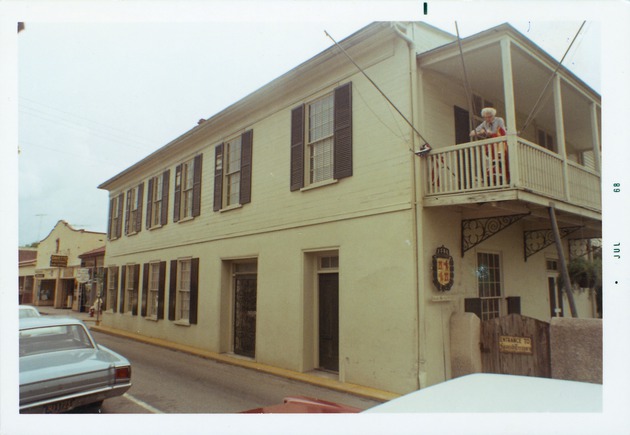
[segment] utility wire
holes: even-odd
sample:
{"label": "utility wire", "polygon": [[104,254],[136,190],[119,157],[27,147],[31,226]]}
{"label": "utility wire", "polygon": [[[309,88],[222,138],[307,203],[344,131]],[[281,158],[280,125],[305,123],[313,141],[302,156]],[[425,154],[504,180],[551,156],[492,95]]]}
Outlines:
{"label": "utility wire", "polygon": [[534,118],[535,113],[538,113],[539,109],[538,106],[543,96],[562,64],[569,51],[573,45],[585,24],[587,21],[583,21],[580,27],[576,33],[573,39],[553,72],[539,96],[523,126],[519,131],[523,131],[527,128],[529,124]]}
{"label": "utility wire", "polygon": [[426,140],[406,117],[387,96],[378,86],[366,73],[352,58],[337,42],[326,30],[325,33],[342,52],[355,66],[380,93],[405,121],[409,125],[422,141],[424,141],[424,145],[428,145],[428,142]]}

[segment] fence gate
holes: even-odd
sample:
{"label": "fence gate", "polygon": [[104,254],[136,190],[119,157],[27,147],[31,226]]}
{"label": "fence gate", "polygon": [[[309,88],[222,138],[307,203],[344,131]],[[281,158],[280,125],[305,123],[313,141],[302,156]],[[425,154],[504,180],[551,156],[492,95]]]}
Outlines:
{"label": "fence gate", "polygon": [[549,323],[516,314],[509,315],[485,321],[481,325],[481,340],[482,370],[486,373],[492,373],[547,377],[551,377],[550,356]]}

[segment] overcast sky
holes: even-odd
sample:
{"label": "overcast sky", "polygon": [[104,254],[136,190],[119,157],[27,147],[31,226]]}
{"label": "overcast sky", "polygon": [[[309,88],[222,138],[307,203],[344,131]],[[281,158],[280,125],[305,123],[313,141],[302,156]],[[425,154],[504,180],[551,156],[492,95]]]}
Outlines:
{"label": "overcast sky", "polygon": [[[325,29],[338,41],[380,17],[359,15],[356,20],[303,21],[266,19],[247,23],[238,19],[204,22],[66,22],[26,21],[26,29],[18,36],[19,244],[24,245],[43,239],[60,219],[67,220],[74,228],[106,232],[108,194],[97,186],[195,126],[200,118],[209,117],[329,47],[333,42],[324,35]],[[586,24],[563,63],[596,90],[600,91],[600,64],[598,56],[601,39],[601,23],[591,21]],[[562,57],[581,24],[579,20],[529,22],[509,20],[511,24],[555,58]],[[513,18],[508,16],[489,20],[458,20],[459,30],[462,38]],[[455,35],[454,19],[426,19],[419,10],[411,19],[423,20]]]}

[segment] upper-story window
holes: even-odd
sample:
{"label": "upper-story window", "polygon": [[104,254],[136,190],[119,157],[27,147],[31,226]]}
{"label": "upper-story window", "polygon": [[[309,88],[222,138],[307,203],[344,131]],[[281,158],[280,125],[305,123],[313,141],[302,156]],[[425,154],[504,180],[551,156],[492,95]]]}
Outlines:
{"label": "upper-story window", "polygon": [[253,130],[248,130],[242,134],[216,146],[215,151],[214,199],[213,211],[217,211],[251,202],[252,145],[253,145]]}
{"label": "upper-story window", "polygon": [[301,189],[306,186],[352,176],[352,93],[351,82],[337,88],[332,92],[293,109],[291,117],[291,178],[290,187],[292,191]]}
{"label": "upper-story window", "polygon": [[140,183],[139,185],[127,191],[127,206],[125,222],[125,234],[129,235],[137,233],[141,231],[142,223],[142,207],[143,197],[144,183]]}
{"label": "upper-story window", "polygon": [[122,223],[123,203],[124,193],[122,193],[110,199],[109,213],[108,232],[108,240],[114,240],[121,237],[122,229]]}
{"label": "upper-story window", "polygon": [[163,174],[151,178],[148,182],[147,207],[146,224],[147,228],[154,228],[166,225],[167,221],[168,204],[169,184],[170,170],[166,170]]}
{"label": "upper-story window", "polygon": [[537,129],[537,136],[538,144],[543,147],[551,151],[555,152],[557,151],[554,142],[553,136],[545,131],[541,129]]}
{"label": "upper-story window", "polygon": [[181,164],[176,167],[175,186],[174,214],[173,218],[174,222],[198,216],[200,214],[201,186],[202,160],[201,154]]}

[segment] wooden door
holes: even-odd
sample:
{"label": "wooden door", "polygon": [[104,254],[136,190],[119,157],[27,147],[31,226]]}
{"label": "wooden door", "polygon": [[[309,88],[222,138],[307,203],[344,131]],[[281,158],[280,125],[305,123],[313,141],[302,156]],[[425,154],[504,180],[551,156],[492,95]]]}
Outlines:
{"label": "wooden door", "polygon": [[493,373],[545,377],[551,377],[550,356],[549,323],[516,314],[509,315],[481,322],[482,370],[486,373]]}
{"label": "wooden door", "polygon": [[339,371],[339,294],[338,273],[319,274],[319,367],[326,370],[335,371]]}

